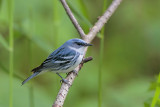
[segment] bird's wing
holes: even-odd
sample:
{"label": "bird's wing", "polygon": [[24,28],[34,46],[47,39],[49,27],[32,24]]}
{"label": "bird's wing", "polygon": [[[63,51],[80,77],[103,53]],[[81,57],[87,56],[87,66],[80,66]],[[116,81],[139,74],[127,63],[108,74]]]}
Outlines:
{"label": "bird's wing", "polygon": [[78,53],[74,50],[72,50],[68,48],[61,48],[54,51],[54,52],[50,54],[48,58],[42,63],[43,69],[51,68],[51,69],[56,71],[59,70],[65,70],[72,66],[76,61],[75,59],[79,57],[79,53]]}

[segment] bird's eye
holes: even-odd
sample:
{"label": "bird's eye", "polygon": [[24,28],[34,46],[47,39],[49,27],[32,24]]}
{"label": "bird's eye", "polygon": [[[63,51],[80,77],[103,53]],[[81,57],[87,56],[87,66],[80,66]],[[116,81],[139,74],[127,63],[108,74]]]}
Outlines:
{"label": "bird's eye", "polygon": [[75,42],[76,44],[82,46],[80,45],[84,45],[83,44],[79,42]]}

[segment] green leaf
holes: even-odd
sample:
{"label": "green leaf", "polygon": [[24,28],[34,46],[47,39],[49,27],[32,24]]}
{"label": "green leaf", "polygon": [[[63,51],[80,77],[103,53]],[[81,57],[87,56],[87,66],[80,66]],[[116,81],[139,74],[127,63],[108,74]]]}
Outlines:
{"label": "green leaf", "polygon": [[150,107],[151,102],[152,98],[148,98],[144,103],[144,107]]}
{"label": "green leaf", "polygon": [[158,86],[157,84],[155,94],[154,96],[151,104],[151,107],[155,107],[156,103],[159,101],[160,89],[159,85],[160,83],[160,72],[158,78],[157,82]]}
{"label": "green leaf", "polygon": [[157,103],[157,107],[160,107],[160,99],[158,99]]}
{"label": "green leaf", "polygon": [[144,107],[150,107],[150,104],[148,103],[144,103]]}
{"label": "green leaf", "polygon": [[2,35],[1,33],[0,36],[0,44],[2,44],[2,45],[5,49],[10,50],[9,45]]}
{"label": "green leaf", "polygon": [[144,107],[150,107],[150,104],[146,103],[144,103]]}

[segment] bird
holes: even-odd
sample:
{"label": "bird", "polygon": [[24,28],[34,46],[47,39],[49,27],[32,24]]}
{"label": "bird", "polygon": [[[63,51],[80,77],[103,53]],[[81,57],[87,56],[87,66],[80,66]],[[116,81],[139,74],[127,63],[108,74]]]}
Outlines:
{"label": "bird", "polygon": [[47,58],[47,59],[43,61],[43,63],[39,66],[31,70],[32,73],[34,73],[22,82],[22,86],[24,84],[31,79],[36,76],[44,72],[46,72],[48,71],[56,73],[62,80],[61,81],[65,83],[68,83],[68,81],[63,78],[59,73],[68,73],[72,71],[82,62],[85,52],[85,48],[89,46],[92,46],[92,44],[90,44],[81,39],[75,38],[76,39],[71,39],[67,41],[57,49],[50,54]]}

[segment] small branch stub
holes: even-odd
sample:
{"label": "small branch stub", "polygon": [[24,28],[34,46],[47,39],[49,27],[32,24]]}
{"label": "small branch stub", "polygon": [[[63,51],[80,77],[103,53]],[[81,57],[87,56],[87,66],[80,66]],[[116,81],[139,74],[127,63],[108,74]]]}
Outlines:
{"label": "small branch stub", "polygon": [[94,59],[92,57],[88,57],[86,58],[81,62],[84,63],[88,63],[86,62],[90,61]]}

